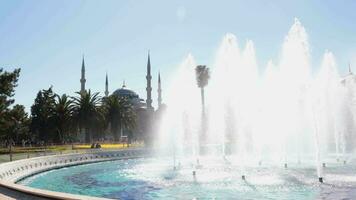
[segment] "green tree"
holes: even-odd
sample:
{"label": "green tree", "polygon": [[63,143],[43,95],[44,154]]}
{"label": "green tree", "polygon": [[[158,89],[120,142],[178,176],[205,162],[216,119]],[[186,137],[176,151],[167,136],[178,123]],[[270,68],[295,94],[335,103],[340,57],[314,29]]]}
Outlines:
{"label": "green tree", "polygon": [[59,141],[55,141],[55,131],[53,118],[55,111],[55,95],[52,89],[52,87],[48,88],[50,89],[44,90],[40,90],[38,93],[33,105],[31,107],[31,132],[37,136],[39,140],[46,142],[53,141],[57,142]]}
{"label": "green tree", "polygon": [[196,72],[196,76],[197,84],[201,91],[201,95],[202,109],[203,114],[205,111],[205,100],[204,89],[208,83],[208,82],[210,78],[209,68],[208,68],[204,65],[198,65],[195,70]]}
{"label": "green tree", "polygon": [[108,123],[105,116],[105,108],[103,104],[101,104],[98,108],[96,117],[94,119],[94,125],[92,128],[92,132],[93,138],[100,138],[104,136],[105,136],[105,132],[108,126]]}
{"label": "green tree", "polygon": [[98,121],[100,121],[102,117],[100,106],[101,99],[99,95],[99,93],[94,93],[92,94],[90,90],[82,93],[78,92],[76,93],[80,96],[76,97],[72,97],[73,102],[74,106],[74,115],[76,122],[79,127],[80,130],[84,129],[85,133],[85,142],[90,143],[88,142],[92,142],[93,138],[92,132],[96,129],[98,125]]}
{"label": "green tree", "polygon": [[64,142],[70,138],[70,132],[74,132],[75,130],[73,120],[73,114],[74,108],[73,101],[65,94],[61,95],[63,96],[56,95],[56,99],[54,107],[53,120],[55,131],[55,140],[58,141]]}
{"label": "green tree", "polygon": [[116,141],[119,139],[120,134],[123,129],[127,131],[128,133],[128,144],[130,144],[133,136],[132,132],[136,125],[136,113],[131,102],[126,98],[120,97],[114,96],[116,95],[112,95],[104,99],[104,105],[105,109],[106,117],[107,120],[110,125],[110,130]]}
{"label": "green tree", "polygon": [[14,99],[11,98],[14,96],[14,90],[17,85],[18,80],[20,73],[20,69],[16,69],[12,72],[9,72],[3,71],[3,68],[0,68],[0,112],[6,111],[6,110],[10,108],[8,107],[14,103]]}
{"label": "green tree", "polygon": [[116,96],[112,95],[104,99],[105,117],[110,127],[111,134],[114,136],[114,140],[118,142],[120,129],[119,117],[119,113],[120,107],[119,98]]}
{"label": "green tree", "polygon": [[6,114],[6,118],[8,122],[7,130],[4,132],[8,133],[5,135],[5,139],[13,141],[18,144],[21,140],[27,140],[31,139],[29,133],[29,125],[30,121],[28,117],[28,115],[25,111],[25,107],[23,105],[19,105],[17,104]]}
{"label": "green tree", "polygon": [[196,76],[197,84],[201,91],[202,112],[202,119],[201,132],[200,136],[203,140],[205,137],[206,129],[207,129],[205,109],[205,100],[204,89],[207,85],[210,78],[210,75],[209,68],[208,68],[204,65],[198,65],[195,70],[196,74]]}
{"label": "green tree", "polygon": [[10,112],[11,110],[10,106],[14,103],[14,99],[12,98],[14,95],[15,88],[17,85],[18,80],[20,73],[20,69],[16,69],[12,72],[8,72],[3,70],[3,68],[0,68],[0,136],[1,138],[8,137],[10,133],[8,131],[10,130],[10,126],[12,126],[11,121],[11,116]]}

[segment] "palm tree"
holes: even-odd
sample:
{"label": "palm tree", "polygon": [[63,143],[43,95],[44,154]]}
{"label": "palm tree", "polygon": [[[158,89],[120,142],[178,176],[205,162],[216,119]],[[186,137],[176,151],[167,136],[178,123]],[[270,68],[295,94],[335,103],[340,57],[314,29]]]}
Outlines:
{"label": "palm tree", "polygon": [[206,123],[205,106],[205,100],[204,89],[207,85],[210,78],[209,68],[208,68],[204,65],[199,65],[195,68],[197,84],[201,91],[202,112],[201,131],[200,137],[200,141],[205,138],[205,135],[207,127]]}
{"label": "palm tree", "polygon": [[107,121],[110,125],[110,130],[116,141],[119,139],[118,135],[119,129],[120,131],[119,124],[119,100],[117,96],[112,95],[104,99],[104,102],[105,116],[107,120]]}
{"label": "palm tree", "polygon": [[63,94],[62,96],[56,95],[56,99],[53,118],[56,131],[56,135],[55,136],[57,141],[64,142],[64,140],[69,138],[69,131],[73,130],[73,113],[74,109],[73,100],[69,99],[67,95]]}
{"label": "palm tree", "polygon": [[202,110],[203,115],[205,112],[205,102],[204,89],[205,87],[208,83],[210,77],[209,68],[208,68],[204,65],[199,65],[195,68],[197,84],[201,91],[201,94]]}
{"label": "palm tree", "polygon": [[136,113],[131,102],[126,98],[120,97],[114,96],[116,95],[112,95],[104,99],[104,104],[106,116],[106,118],[110,125],[110,129],[112,134],[113,134],[115,140],[118,140],[120,132],[125,129],[126,130],[130,133],[128,136],[128,144],[132,143],[131,142],[132,136],[132,130],[135,128],[136,124]]}
{"label": "palm tree", "polygon": [[108,124],[108,123],[105,117],[105,110],[103,105],[102,103],[103,99],[102,97],[100,105],[97,109],[97,112],[95,117],[93,120],[91,128],[90,126],[91,137],[95,140],[100,138],[105,137],[105,131],[107,130]]}
{"label": "palm tree", "polygon": [[74,116],[80,130],[84,127],[85,135],[85,142],[87,143],[91,142],[93,138],[92,135],[91,131],[96,128],[97,124],[97,123],[101,117],[100,109],[100,105],[101,99],[99,95],[99,93],[94,93],[92,94],[90,90],[89,91],[81,92],[76,92],[76,93],[81,96],[76,97],[72,97],[73,102],[74,106]]}

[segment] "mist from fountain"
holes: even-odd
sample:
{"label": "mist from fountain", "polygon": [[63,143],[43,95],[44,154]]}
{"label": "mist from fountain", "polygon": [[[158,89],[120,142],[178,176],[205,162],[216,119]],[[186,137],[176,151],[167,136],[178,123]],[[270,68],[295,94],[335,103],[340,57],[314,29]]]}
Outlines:
{"label": "mist from fountain", "polygon": [[198,159],[199,155],[199,139],[198,135],[200,115],[200,101],[199,90],[196,84],[194,69],[196,65],[195,61],[192,55],[189,54],[180,65],[177,70],[169,88],[166,100],[167,105],[175,105],[173,106],[168,106],[160,125],[158,139],[156,144],[179,160],[184,154],[184,150],[188,147],[190,151],[190,155],[193,155],[194,159]]}
{"label": "mist from fountain", "polygon": [[316,162],[317,176],[323,178],[322,163],[330,155],[345,156],[346,145],[347,123],[356,113],[350,112],[354,96],[353,89],[347,88],[341,84],[336,62],[332,52],[326,51],[319,71],[313,78],[310,60],[310,50],[307,33],[299,20],[295,20],[283,42],[278,62],[269,61],[264,72],[259,74],[255,49],[252,41],[248,40],[244,48],[240,49],[236,36],[230,33],[225,35],[217,51],[214,63],[210,66],[211,78],[206,88],[206,107],[207,133],[204,140],[200,140],[201,113],[200,94],[195,78],[195,70],[196,64],[192,56],[188,55],[180,66],[167,90],[166,101],[168,107],[160,128],[157,145],[166,152],[169,148],[179,160],[191,157],[191,163],[198,161],[201,156],[210,157],[220,157],[233,166],[240,167],[243,178],[246,174],[245,167],[266,161],[277,163],[287,163],[296,161],[300,164],[305,157],[313,157]]}

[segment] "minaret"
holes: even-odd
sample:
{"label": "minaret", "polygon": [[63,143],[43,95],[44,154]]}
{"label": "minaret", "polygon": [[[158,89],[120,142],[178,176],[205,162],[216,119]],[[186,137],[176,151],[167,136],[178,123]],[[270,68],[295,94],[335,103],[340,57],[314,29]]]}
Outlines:
{"label": "minaret", "polygon": [[152,104],[151,91],[152,91],[151,84],[151,78],[152,80],[151,72],[150,55],[148,51],[148,55],[147,70],[147,76],[146,74],[147,85],[146,90],[147,94],[146,99],[147,97],[146,101],[148,111],[149,110],[153,110]]}
{"label": "minaret", "polygon": [[108,76],[106,72],[106,76],[105,87],[105,92],[104,92],[106,97],[108,97],[109,93],[108,88]]}
{"label": "minaret", "polygon": [[158,78],[158,90],[157,88],[158,96],[158,108],[160,108],[162,104],[162,95],[161,82],[160,73],[159,71]]}
{"label": "minaret", "polygon": [[81,83],[81,88],[80,93],[84,93],[85,91],[85,85],[86,81],[85,76],[85,67],[84,54],[83,56],[82,62],[81,77],[80,81]]}

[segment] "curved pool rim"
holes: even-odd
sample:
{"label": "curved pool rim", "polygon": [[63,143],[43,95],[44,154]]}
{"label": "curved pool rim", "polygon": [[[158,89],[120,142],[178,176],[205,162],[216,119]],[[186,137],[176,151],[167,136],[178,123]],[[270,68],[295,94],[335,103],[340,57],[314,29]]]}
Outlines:
{"label": "curved pool rim", "polygon": [[93,197],[89,196],[65,193],[34,188],[17,184],[16,183],[24,179],[37,174],[55,169],[72,166],[99,162],[126,159],[142,158],[151,155],[151,150],[143,148],[132,148],[134,149],[114,150],[95,150],[88,152],[46,156],[24,159],[0,164],[0,188],[11,191],[18,194],[27,196],[38,197],[45,199],[72,199],[104,200],[108,198]]}

